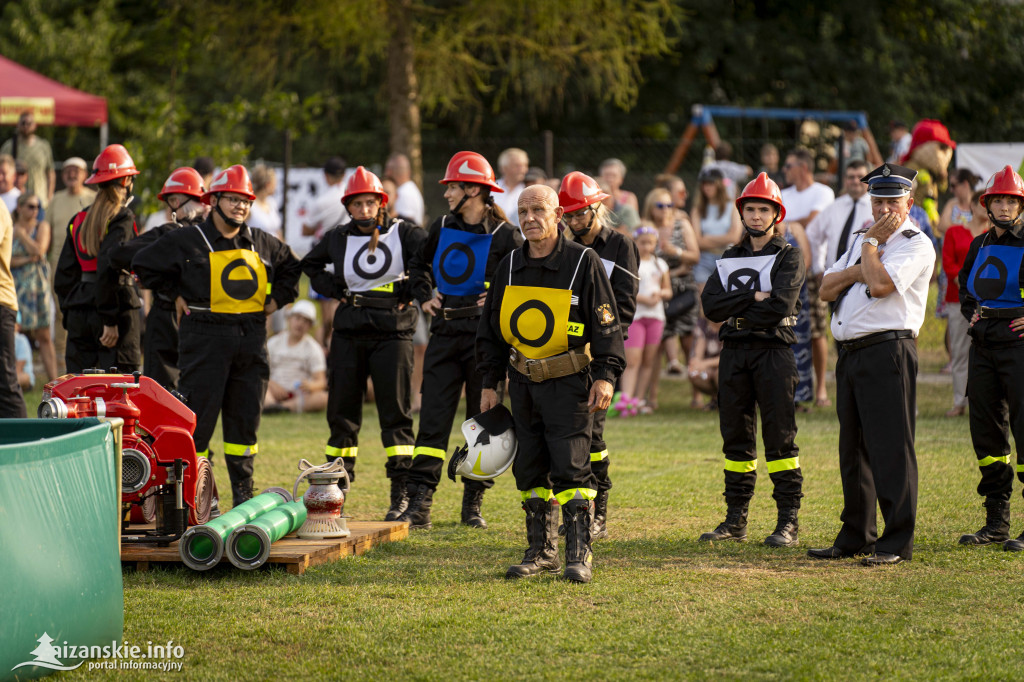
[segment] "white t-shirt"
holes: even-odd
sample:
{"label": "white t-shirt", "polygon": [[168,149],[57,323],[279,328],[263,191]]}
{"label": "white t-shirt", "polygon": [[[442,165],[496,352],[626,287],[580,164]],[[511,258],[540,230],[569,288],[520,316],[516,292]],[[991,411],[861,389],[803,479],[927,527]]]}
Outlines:
{"label": "white t-shirt", "polygon": [[[873,333],[892,330],[910,330],[917,335],[924,321],[930,280],[935,260],[935,253],[931,242],[908,218],[881,248],[880,260],[895,286],[895,292],[881,298],[868,297],[865,283],[854,283],[836,309],[831,322],[831,331],[836,341],[851,341]],[[854,264],[861,255],[865,229],[852,237],[850,249],[838,259],[825,275],[841,271]]]}
{"label": "white t-shirt", "polygon": [[246,222],[249,226],[261,229],[283,240],[282,225],[282,217],[275,197],[269,195],[266,199],[267,209],[265,210],[258,202],[254,202],[251,207],[249,216]]}
{"label": "white t-shirt", "polygon": [[18,197],[20,196],[21,192],[17,187],[12,187],[8,192],[0,194],[0,199],[2,199],[7,207],[9,212],[13,215],[15,211]]}
{"label": "white t-shirt", "polygon": [[[640,259],[638,266],[638,273],[640,280],[638,286],[638,296],[648,296],[657,292],[662,288],[662,277],[669,269],[666,262],[660,257]],[[660,302],[655,305],[642,304],[638,300],[634,319],[643,318],[651,318],[665,321],[665,314],[664,301]]]}
{"label": "white t-shirt", "polygon": [[410,179],[398,187],[395,205],[391,209],[390,214],[395,217],[405,217],[410,219],[420,226],[424,226],[424,202],[423,197],[417,185]]}
{"label": "white t-shirt", "polygon": [[495,192],[492,195],[496,204],[505,212],[509,222],[518,227],[520,225],[518,214],[518,200],[520,195],[525,188],[525,183],[520,183],[513,188],[508,188],[503,179],[499,179],[496,184],[500,187],[505,190],[503,194]]}
{"label": "white t-shirt", "polygon": [[344,182],[328,186],[321,196],[317,198],[303,223],[315,227],[317,239],[321,238],[326,231],[338,225],[349,221],[349,216],[346,209],[341,203],[341,199],[344,194]]}
{"label": "white t-shirt", "polygon": [[267,342],[270,371],[270,380],[286,388],[292,388],[297,382],[310,380],[315,373],[326,370],[325,354],[320,345],[309,335],[304,336],[300,342],[294,345],[289,344],[287,330],[271,337]]}
{"label": "white t-shirt", "polygon": [[781,194],[783,204],[786,210],[786,220],[799,222],[803,222],[813,212],[823,210],[833,202],[835,198],[833,190],[824,184],[814,182],[802,191],[798,191],[794,185],[782,190]]}
{"label": "white t-shirt", "polygon": [[153,213],[148,216],[142,228],[141,232],[146,232],[154,228],[171,222],[170,216],[166,209],[162,207],[159,211]]}

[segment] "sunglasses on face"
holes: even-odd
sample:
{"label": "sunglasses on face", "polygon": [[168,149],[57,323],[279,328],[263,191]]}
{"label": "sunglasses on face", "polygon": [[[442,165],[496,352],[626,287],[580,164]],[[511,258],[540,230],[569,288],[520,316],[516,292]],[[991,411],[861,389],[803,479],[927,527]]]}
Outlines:
{"label": "sunglasses on face", "polygon": [[667,209],[672,208],[675,206],[671,203],[667,203],[657,202],[653,205],[657,208],[662,209]]}
{"label": "sunglasses on face", "polygon": [[40,204],[24,204],[23,207],[32,210],[37,210],[40,208]]}

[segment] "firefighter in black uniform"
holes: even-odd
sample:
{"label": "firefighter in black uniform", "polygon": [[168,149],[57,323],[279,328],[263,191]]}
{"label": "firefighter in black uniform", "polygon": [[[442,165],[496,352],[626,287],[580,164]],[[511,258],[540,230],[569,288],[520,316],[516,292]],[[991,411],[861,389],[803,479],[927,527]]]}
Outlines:
{"label": "firefighter in black uniform", "polygon": [[[172,210],[172,222],[152,228],[118,248],[110,258],[117,268],[132,270],[131,262],[135,255],[171,230],[180,227],[191,227],[203,221],[206,212],[201,200],[205,191],[200,174],[191,167],[183,167],[171,172],[157,198],[168,204]],[[179,375],[178,362],[178,326],[173,297],[166,292],[153,292],[153,298],[146,318],[145,333],[143,339],[143,374],[152,378],[168,389],[177,389]]]}
{"label": "firefighter in black uniform", "polygon": [[213,208],[207,219],[199,225],[171,230],[135,256],[132,265],[144,286],[173,298],[179,323],[179,390],[198,418],[194,436],[197,454],[209,457],[209,445],[219,414],[222,418],[225,457],[235,506],[252,497],[254,459],[258,451],[257,432],[270,373],[266,347],[266,316],[294,300],[298,293],[299,261],[289,247],[275,237],[244,222],[255,197],[247,170],[236,164],[218,173],[201,200]]}
{"label": "firefighter in black uniform", "polygon": [[591,249],[565,239],[558,227],[562,213],[555,190],[540,184],[524,189],[517,202],[521,229],[527,242],[500,262],[485,303],[477,338],[478,369],[483,376],[481,413],[498,404],[497,384],[506,377],[519,448],[512,470],[522,496],[529,545],[522,562],[507,569],[507,578],[520,578],[558,570],[557,542],[558,520],[556,505],[561,505],[566,535],[565,579],[587,583],[591,578],[591,545],[592,501],[597,496],[597,482],[590,467],[591,414],[609,407],[614,384],[625,365],[623,341],[612,289],[599,256]]}
{"label": "firefighter in black uniform", "polygon": [[700,296],[706,318],[723,324],[720,333],[723,345],[719,370],[719,396],[720,426],[723,439],[726,518],[715,530],[699,536],[701,541],[746,540],[747,509],[754,492],[757,462],[755,406],[760,408],[765,456],[778,512],[776,529],[763,543],[774,548],[798,544],[798,512],[802,495],[802,475],[797,451],[794,395],[798,379],[795,358],[790,346],[797,340],[793,329],[799,309],[799,293],[805,278],[805,263],[798,249],[791,247],[774,227],[786,217],[779,187],[763,172],[750,182],[736,201],[747,234],[740,243],[726,250]]}
{"label": "firefighter in black uniform", "polygon": [[[831,547],[808,550],[810,558],[829,560],[868,554],[860,562],[868,566],[894,565],[911,559],[916,518],[918,476],[915,447],[917,352],[915,339],[926,315],[929,284],[935,261],[934,247],[908,217],[914,200],[909,196],[917,171],[892,164],[884,164],[861,179],[868,184],[874,224],[851,233],[851,246],[823,276],[820,294],[823,301],[834,301],[831,331],[840,349],[836,369],[836,407],[839,420],[839,461],[844,497],[841,528]],[[884,534],[878,537],[876,508],[880,508],[885,522]]]}
{"label": "firefighter in black uniform", "polygon": [[1024,355],[1024,299],[1021,294],[1024,283],[1024,181],[1009,165],[994,175],[980,201],[987,211],[992,228],[973,240],[959,275],[961,312],[970,322],[969,333],[972,339],[968,367],[968,391],[971,436],[981,472],[977,493],[985,498],[986,524],[979,531],[960,537],[960,544],[980,546],[1003,541],[1005,550],[1024,551],[1024,533],[1016,539],[1010,540],[1010,505],[1014,467],[1011,463],[1008,433],[1012,433],[1017,444],[1016,473],[1024,481]]}
{"label": "firefighter in black uniform", "polygon": [[[639,256],[635,243],[610,227],[608,210],[602,202],[610,196],[600,191],[597,181],[581,172],[575,170],[564,177],[559,192],[559,203],[563,211],[563,220],[568,227],[575,241],[593,249],[597,253],[610,280],[614,294],[618,320],[624,338],[635,314],[639,278],[638,271]],[[592,535],[594,539],[607,537],[606,523],[608,496],[612,483],[609,476],[609,452],[603,437],[607,411],[594,412],[590,448],[591,468],[597,480],[598,490],[594,503]]]}
{"label": "firefighter in black uniform", "polygon": [[[492,168],[485,158],[475,152],[461,151],[452,156],[441,184],[446,184],[445,196],[451,213],[436,220],[430,228],[421,251],[413,256],[410,265],[412,291],[424,311],[434,317],[424,360],[420,425],[407,484],[409,506],[398,519],[410,522],[410,528],[429,529],[432,498],[439,482],[450,435],[464,385],[466,393],[466,420],[476,415],[480,404],[481,379],[476,370],[475,346],[476,332],[487,289],[499,261],[522,243],[518,229],[509,223],[501,208],[495,205],[490,193],[503,191],[496,183]],[[492,480],[480,481],[464,478],[461,523],[474,527],[488,527],[480,513],[484,491],[494,485]]]}
{"label": "firefighter in black uniform", "polygon": [[[328,360],[328,397],[327,413],[330,435],[325,452],[328,460],[342,458],[350,480],[354,479],[363,401],[368,377],[372,379],[386,457],[386,473],[391,482],[390,506],[385,519],[395,520],[407,507],[406,483],[414,447],[411,411],[412,338],[418,313],[413,305],[408,275],[409,261],[422,247],[426,231],[410,223],[387,217],[387,196],[377,176],[360,166],[348,180],[341,200],[353,220],[331,229],[303,259],[302,266],[316,292],[339,300]],[[334,274],[325,268],[333,263]]]}
{"label": "firefighter in black uniform", "polygon": [[98,192],[93,204],[73,217],[69,226],[69,234],[59,258],[54,279],[54,291],[64,317],[64,326],[68,333],[65,362],[69,373],[79,373],[88,368],[113,369],[126,373],[136,372],[141,363],[139,309],[142,303],[138,287],[128,271],[117,267],[111,262],[111,256],[117,248],[137,235],[135,216],[127,206],[131,199],[134,176],[139,173],[125,148],[117,143],[107,147],[95,158],[92,175],[84,182],[98,186]]}

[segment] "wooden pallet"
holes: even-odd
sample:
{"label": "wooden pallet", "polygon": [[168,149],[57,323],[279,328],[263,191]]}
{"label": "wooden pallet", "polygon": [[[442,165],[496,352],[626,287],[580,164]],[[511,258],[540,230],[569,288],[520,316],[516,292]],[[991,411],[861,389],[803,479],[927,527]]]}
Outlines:
{"label": "wooden pallet", "polygon": [[[305,540],[290,535],[273,544],[267,564],[283,564],[288,573],[302,575],[308,567],[316,566],[354,554],[360,556],[377,544],[402,540],[408,537],[408,524],[401,522],[380,522],[354,521],[350,519],[348,523],[351,535],[345,538],[318,540]],[[182,565],[177,541],[165,548],[154,545],[126,543],[121,544],[121,563],[134,563],[136,571],[146,572],[152,563],[170,563]],[[231,565],[225,555],[219,563]]]}

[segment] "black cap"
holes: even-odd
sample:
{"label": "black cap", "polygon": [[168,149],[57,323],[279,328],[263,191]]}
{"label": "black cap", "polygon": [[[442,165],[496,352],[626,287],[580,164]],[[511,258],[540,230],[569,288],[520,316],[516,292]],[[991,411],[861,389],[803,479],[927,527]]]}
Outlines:
{"label": "black cap", "polygon": [[339,176],[344,174],[347,168],[345,160],[337,156],[333,156],[327,160],[323,168],[325,173],[331,175]]}
{"label": "black cap", "polygon": [[724,181],[724,174],[718,167],[705,167],[700,172],[698,176],[698,182],[707,182]]}
{"label": "black cap", "polygon": [[908,195],[911,191],[914,180],[918,174],[916,170],[893,164],[886,163],[861,178],[862,182],[868,184],[868,194],[875,197],[900,197]]}

